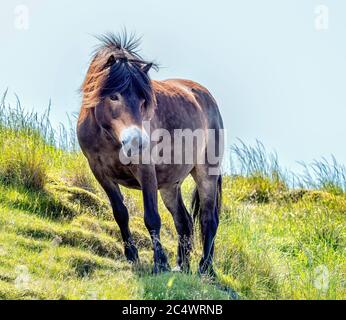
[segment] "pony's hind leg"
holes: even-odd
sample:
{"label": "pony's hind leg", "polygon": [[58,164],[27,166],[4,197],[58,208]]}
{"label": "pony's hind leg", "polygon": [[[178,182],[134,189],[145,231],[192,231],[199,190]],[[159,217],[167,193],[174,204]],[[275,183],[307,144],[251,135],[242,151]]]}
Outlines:
{"label": "pony's hind leg", "polygon": [[177,270],[188,272],[190,271],[190,255],[192,243],[193,227],[193,222],[191,217],[184,204],[181,193],[181,189],[179,183],[174,185],[160,190],[161,197],[165,205],[172,215],[174,220],[175,225],[178,235],[177,265]]}
{"label": "pony's hind leg", "polygon": [[207,166],[196,167],[192,174],[196,184],[196,190],[193,201],[194,207],[194,217],[200,219],[200,224],[203,249],[203,255],[200,261],[199,268],[199,273],[214,276],[215,274],[213,269],[214,243],[219,222],[219,214],[220,202],[221,200],[218,193],[221,193],[221,176],[209,175]]}

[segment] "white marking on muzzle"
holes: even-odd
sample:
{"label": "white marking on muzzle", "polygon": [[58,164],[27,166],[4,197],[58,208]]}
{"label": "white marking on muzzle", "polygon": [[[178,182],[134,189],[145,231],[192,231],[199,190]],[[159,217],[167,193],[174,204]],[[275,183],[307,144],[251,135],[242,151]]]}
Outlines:
{"label": "white marking on muzzle", "polygon": [[139,128],[135,126],[131,126],[131,127],[125,129],[121,132],[121,136],[120,137],[122,145],[122,149],[124,153],[127,157],[132,157],[137,155],[147,148],[149,144],[149,138],[147,133]]}

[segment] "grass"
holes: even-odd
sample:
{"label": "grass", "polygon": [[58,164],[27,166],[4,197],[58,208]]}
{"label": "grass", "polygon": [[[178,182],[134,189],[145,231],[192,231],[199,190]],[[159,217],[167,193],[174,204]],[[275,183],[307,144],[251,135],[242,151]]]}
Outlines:
{"label": "grass", "polygon": [[[253,147],[240,143],[232,148],[232,173],[224,177],[223,206],[216,243],[215,267],[218,275],[216,280],[199,277],[196,272],[201,250],[199,241],[195,240],[195,249],[192,259],[192,274],[167,273],[155,276],[151,274],[152,258],[151,242],[143,221],[141,195],[139,191],[122,189],[131,217],[130,223],[141,259],[140,265],[132,266],[124,260],[120,232],[114,221],[106,196],[95,181],[84,158],[76,146],[74,135],[62,127],[56,133],[49,124],[49,112],[40,118],[34,113],[25,113],[19,102],[15,108],[9,108],[3,99],[0,109],[0,299],[342,299],[346,299],[345,278],[346,273],[345,238],[346,197],[344,168],[334,160],[330,163],[324,160],[305,166],[306,170],[299,188],[292,188],[288,173],[281,169],[276,155],[268,153],[260,142]],[[162,241],[172,265],[174,264],[177,239],[173,221],[160,199],[159,206],[162,219]],[[190,178],[183,184],[183,194],[188,204],[194,184]]]}
{"label": "grass", "polygon": [[306,186],[312,186],[313,188],[320,189],[336,194],[343,194],[346,190],[346,167],[343,165],[338,163],[334,156],[331,156],[331,160],[324,158],[321,160],[315,160],[309,165],[303,162],[300,163],[304,169],[305,173],[303,177],[303,184]]}

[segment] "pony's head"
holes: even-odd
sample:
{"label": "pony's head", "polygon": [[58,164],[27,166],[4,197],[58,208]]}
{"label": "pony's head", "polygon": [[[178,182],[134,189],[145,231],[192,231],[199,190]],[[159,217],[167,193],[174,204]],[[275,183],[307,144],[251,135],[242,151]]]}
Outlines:
{"label": "pony's head", "polygon": [[153,115],[156,104],[151,82],[148,73],[151,68],[157,65],[146,61],[137,52],[139,41],[132,35],[128,37],[125,31],[121,36],[110,34],[98,37],[102,44],[95,52],[82,87],[83,97],[83,108],[94,108],[95,118],[99,126],[107,132],[118,143],[123,145],[125,151],[131,150],[132,154],[138,153],[148,145],[149,140],[148,136],[142,126],[143,121],[150,120]]}

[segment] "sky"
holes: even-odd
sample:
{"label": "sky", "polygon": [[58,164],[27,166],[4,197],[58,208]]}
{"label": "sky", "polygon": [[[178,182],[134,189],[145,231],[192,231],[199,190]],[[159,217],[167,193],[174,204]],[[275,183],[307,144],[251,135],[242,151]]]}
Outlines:
{"label": "sky", "polygon": [[93,36],[109,31],[120,32],[124,27],[142,36],[141,52],[145,58],[157,61],[161,66],[159,72],[151,72],[152,79],[181,78],[194,80],[207,87],[218,102],[227,131],[228,145],[235,143],[237,138],[252,145],[258,138],[268,149],[277,151],[282,165],[293,170],[298,168],[297,161],[309,162],[332,154],[342,163],[346,164],[346,89],[346,2],[342,0],[208,0],[177,0],[173,1],[147,0],[120,1],[116,0],[81,1],[53,0],[2,0],[0,6],[0,94],[9,88],[9,102],[14,101],[14,93],[18,94],[23,105],[27,109],[42,112],[47,108],[50,98],[52,102],[52,122],[56,125],[61,122],[67,124],[67,114],[79,111],[81,98],[78,90],[84,78],[92,52],[98,41]]}

